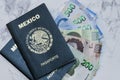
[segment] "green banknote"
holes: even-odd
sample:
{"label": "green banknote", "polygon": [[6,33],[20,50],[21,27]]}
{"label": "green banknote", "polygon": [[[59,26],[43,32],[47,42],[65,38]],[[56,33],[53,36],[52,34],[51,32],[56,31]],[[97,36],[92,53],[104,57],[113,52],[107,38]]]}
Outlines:
{"label": "green banknote", "polygon": [[92,42],[99,42],[99,39],[98,32],[99,34],[98,30],[94,29],[96,30],[87,30],[79,28],[78,29],[68,30],[60,30],[63,35],[70,35],[68,36],[72,35],[70,36],[75,36],[79,38],[83,38],[87,40],[90,40]]}

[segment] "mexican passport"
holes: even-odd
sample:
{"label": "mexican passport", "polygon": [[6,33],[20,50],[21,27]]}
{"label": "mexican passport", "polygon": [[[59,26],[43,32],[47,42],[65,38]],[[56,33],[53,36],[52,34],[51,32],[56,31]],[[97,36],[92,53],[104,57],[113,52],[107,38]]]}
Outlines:
{"label": "mexican passport", "polygon": [[20,71],[31,80],[33,80],[33,78],[24,60],[21,54],[20,53],[20,52],[17,47],[17,46],[14,42],[12,38],[5,46],[1,49],[0,54],[4,57],[12,64]]}
{"label": "mexican passport", "polygon": [[70,63],[74,61],[75,59],[71,51],[65,41],[63,37],[55,23],[47,8],[45,4],[41,4],[41,5],[25,14],[22,16],[11,22],[7,24],[8,29],[10,32],[15,42],[18,47],[18,48],[28,67],[35,80],[39,80],[42,77],[46,75],[55,70],[65,66]]}

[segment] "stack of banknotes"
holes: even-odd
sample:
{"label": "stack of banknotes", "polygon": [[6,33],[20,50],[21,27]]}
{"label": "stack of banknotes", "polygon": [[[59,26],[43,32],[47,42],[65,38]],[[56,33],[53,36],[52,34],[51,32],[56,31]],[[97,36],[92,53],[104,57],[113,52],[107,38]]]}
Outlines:
{"label": "stack of banknotes", "polygon": [[102,44],[101,39],[103,38],[103,34],[100,29],[96,23],[97,16],[94,12],[87,8],[78,1],[76,0],[70,0],[66,2],[65,3],[60,9],[58,14],[56,18],[55,17],[55,21],[59,28],[67,43],[74,55],[77,61],[76,62],[69,72],[64,76],[62,80],[90,80],[94,77],[96,73],[99,68],[99,61],[101,52]]}

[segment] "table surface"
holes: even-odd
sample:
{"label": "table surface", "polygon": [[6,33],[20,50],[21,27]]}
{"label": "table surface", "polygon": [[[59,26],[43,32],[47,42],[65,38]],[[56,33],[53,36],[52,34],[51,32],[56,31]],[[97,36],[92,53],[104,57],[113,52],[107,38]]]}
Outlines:
{"label": "table surface", "polygon": [[[119,37],[120,29],[120,0],[79,0],[81,3],[92,10],[97,13],[98,19],[97,18],[97,23],[102,31],[104,35],[103,43],[103,47],[101,56],[100,61],[100,68],[97,73],[93,80],[120,80],[120,75],[119,77],[120,71],[120,50],[120,35]],[[35,7],[39,5],[44,2],[46,4],[50,11],[53,16],[54,13],[52,12],[54,12],[67,0],[0,0],[0,50],[11,38],[11,37],[6,27],[6,24],[11,21],[15,19],[21,15],[29,11]],[[20,72],[4,58],[0,55],[0,80],[29,80]],[[77,78],[76,80],[78,80]]]}

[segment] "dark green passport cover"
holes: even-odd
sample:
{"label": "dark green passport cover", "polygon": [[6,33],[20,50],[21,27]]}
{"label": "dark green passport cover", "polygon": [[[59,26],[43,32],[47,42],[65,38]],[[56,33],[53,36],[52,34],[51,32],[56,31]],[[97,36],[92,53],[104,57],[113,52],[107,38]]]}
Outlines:
{"label": "dark green passport cover", "polygon": [[72,53],[66,43],[63,37],[55,23],[46,6],[44,5],[46,4],[43,4],[34,9],[22,16],[11,22],[7,24],[7,26],[12,36],[20,51],[30,70],[30,71],[35,79],[36,80],[37,80],[42,77],[56,69],[57,69],[64,66],[73,61],[74,61],[74,57]]}

